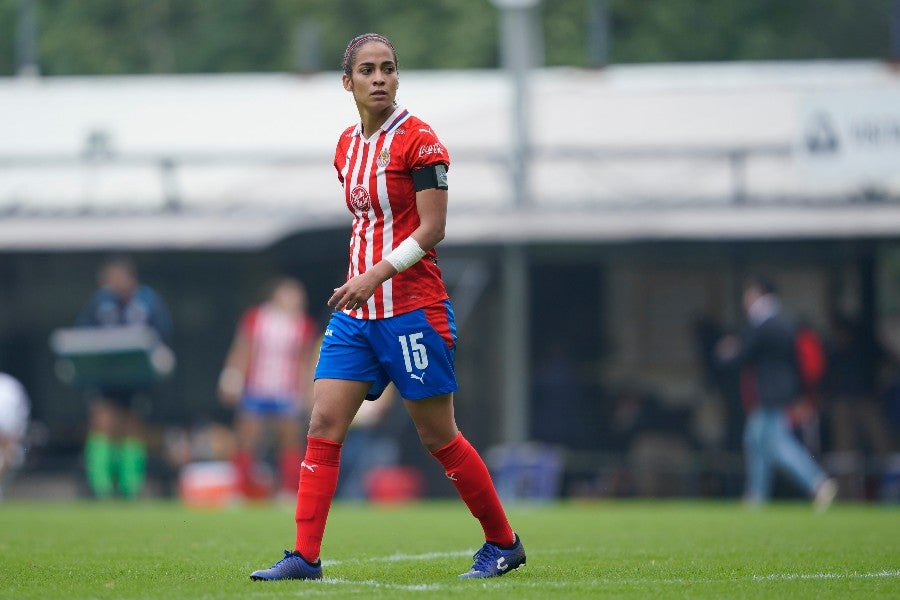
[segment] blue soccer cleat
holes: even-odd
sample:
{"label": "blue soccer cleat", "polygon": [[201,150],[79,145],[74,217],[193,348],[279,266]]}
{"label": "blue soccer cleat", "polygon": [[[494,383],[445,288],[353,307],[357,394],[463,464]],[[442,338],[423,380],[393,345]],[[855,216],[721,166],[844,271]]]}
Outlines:
{"label": "blue soccer cleat", "polygon": [[322,569],[320,559],[314,563],[308,563],[299,553],[286,550],[284,550],[284,557],[274,565],[267,569],[254,571],[250,576],[251,580],[265,580],[269,581],[290,579],[301,580],[314,580],[322,578]]}
{"label": "blue soccer cleat", "polygon": [[526,564],[526,555],[524,547],[518,535],[515,535],[515,542],[512,548],[506,549],[491,543],[486,543],[474,554],[474,564],[468,572],[461,574],[458,578],[485,578],[501,576]]}

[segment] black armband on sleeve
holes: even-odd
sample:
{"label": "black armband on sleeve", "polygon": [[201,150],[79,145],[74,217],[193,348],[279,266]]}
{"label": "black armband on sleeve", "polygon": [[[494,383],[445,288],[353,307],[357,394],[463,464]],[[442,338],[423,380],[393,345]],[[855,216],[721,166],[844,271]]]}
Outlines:
{"label": "black armband on sleeve", "polygon": [[429,189],[435,189],[448,190],[447,173],[447,168],[445,164],[441,163],[430,165],[411,171],[414,185],[416,191],[421,191]]}

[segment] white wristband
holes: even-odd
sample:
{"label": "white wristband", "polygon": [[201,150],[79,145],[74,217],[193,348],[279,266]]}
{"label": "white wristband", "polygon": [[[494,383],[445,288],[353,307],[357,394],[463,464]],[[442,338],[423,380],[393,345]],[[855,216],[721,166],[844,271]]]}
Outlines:
{"label": "white wristband", "polygon": [[399,273],[405,270],[420,260],[425,254],[425,252],[414,238],[408,237],[402,242],[389,254],[385,258]]}

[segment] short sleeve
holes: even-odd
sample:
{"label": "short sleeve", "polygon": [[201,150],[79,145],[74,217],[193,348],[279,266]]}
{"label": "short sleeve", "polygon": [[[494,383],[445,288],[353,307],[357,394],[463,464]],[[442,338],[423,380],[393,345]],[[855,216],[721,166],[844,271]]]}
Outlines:
{"label": "short sleeve", "polygon": [[342,168],[341,164],[339,160],[343,159],[343,154],[342,147],[340,143],[338,143],[335,153],[334,161],[334,165],[336,172],[337,178],[342,186],[344,183],[344,178],[342,174]]}
{"label": "short sleeve", "polygon": [[450,161],[449,152],[431,128],[432,127],[420,122],[410,133],[408,162],[412,171],[430,165],[444,163],[449,169]]}
{"label": "short sleeve", "polygon": [[334,165],[339,182],[343,185],[344,183],[344,178],[342,174],[346,161],[346,154],[356,126],[351,126],[344,130],[338,140],[335,151],[334,160]]}

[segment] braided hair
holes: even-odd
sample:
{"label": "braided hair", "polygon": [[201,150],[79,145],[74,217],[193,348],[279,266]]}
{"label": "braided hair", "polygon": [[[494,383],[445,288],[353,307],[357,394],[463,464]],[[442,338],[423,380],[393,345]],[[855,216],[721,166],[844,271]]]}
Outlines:
{"label": "braided hair", "polygon": [[366,43],[372,41],[376,41],[385,44],[391,51],[393,55],[395,66],[397,63],[397,54],[395,48],[388,38],[382,35],[375,33],[365,33],[354,38],[349,42],[345,51],[342,63],[343,72],[349,77],[352,73],[352,66],[359,48]]}

